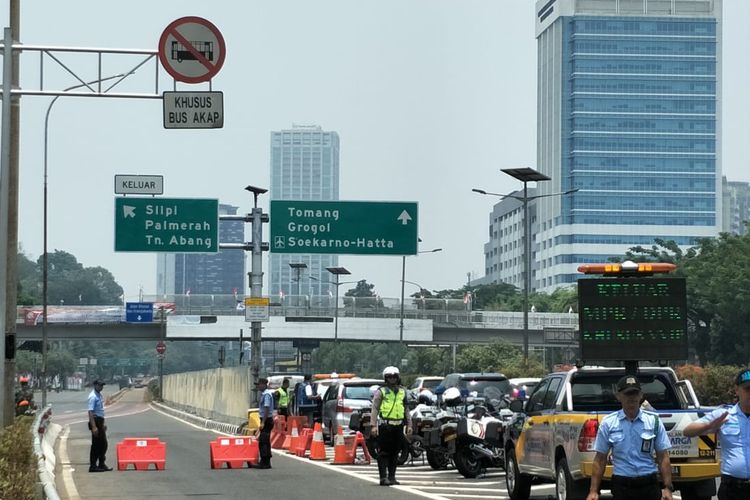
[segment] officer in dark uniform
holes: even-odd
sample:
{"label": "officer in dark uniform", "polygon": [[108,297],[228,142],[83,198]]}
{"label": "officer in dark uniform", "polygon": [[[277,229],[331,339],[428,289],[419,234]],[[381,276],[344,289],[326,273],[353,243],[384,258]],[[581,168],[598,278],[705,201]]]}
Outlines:
{"label": "officer in dark uniform", "polygon": [[377,439],[379,450],[377,459],[381,486],[388,486],[401,484],[395,478],[398,456],[403,445],[405,427],[408,434],[412,433],[412,428],[406,402],[406,389],[400,385],[400,375],[397,367],[389,366],[384,369],[383,374],[385,385],[375,392],[372,404],[372,416],[377,419],[377,425],[372,425],[371,436]]}

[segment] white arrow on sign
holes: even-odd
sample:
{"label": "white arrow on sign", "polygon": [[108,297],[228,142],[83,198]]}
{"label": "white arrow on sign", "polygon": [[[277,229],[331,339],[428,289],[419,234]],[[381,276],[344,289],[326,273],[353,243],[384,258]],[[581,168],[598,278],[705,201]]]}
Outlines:
{"label": "white arrow on sign", "polygon": [[138,315],[137,318],[138,321],[141,321],[142,320],[142,316],[140,315]]}
{"label": "white arrow on sign", "polygon": [[135,208],[137,208],[133,206],[123,205],[124,218],[128,218],[129,217],[134,218],[135,216]]}
{"label": "white arrow on sign", "polygon": [[398,221],[399,219],[402,223],[402,225],[406,225],[412,218],[408,213],[406,210],[403,210],[401,214],[397,218]]}

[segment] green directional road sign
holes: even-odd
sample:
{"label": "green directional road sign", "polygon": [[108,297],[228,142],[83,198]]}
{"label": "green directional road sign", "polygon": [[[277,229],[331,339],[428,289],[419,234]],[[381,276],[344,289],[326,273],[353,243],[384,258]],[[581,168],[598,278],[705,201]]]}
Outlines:
{"label": "green directional road sign", "polygon": [[318,201],[272,200],[270,209],[271,251],[276,253],[413,255],[417,253],[417,203],[411,202]]}
{"label": "green directional road sign", "polygon": [[115,201],[115,251],[128,252],[218,253],[218,199],[189,199],[117,197]]}

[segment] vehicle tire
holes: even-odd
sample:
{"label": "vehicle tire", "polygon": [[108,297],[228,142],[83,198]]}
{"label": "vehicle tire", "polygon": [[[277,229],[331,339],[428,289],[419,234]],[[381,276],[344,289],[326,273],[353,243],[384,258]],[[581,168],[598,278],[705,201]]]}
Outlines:
{"label": "vehicle tire", "polygon": [[433,469],[438,470],[442,470],[447,468],[450,462],[450,460],[446,453],[442,451],[429,449],[426,451],[426,455],[428,463]]}
{"label": "vehicle tire", "polygon": [[459,473],[466,478],[476,478],[480,473],[482,469],[482,463],[480,459],[476,457],[472,451],[466,447],[461,447],[456,452],[454,456],[454,462]]}
{"label": "vehicle tire", "polygon": [[506,486],[507,492],[511,500],[528,500],[530,495],[532,481],[531,477],[520,472],[516,458],[514,449],[507,450],[505,467],[506,473]]}
{"label": "vehicle tire", "polygon": [[574,480],[571,476],[566,458],[562,458],[557,462],[556,469],[556,478],[555,487],[557,500],[583,500],[586,498],[588,489],[587,486],[588,481],[584,480]]}
{"label": "vehicle tire", "polygon": [[410,445],[405,439],[398,456],[397,461],[398,466],[403,466],[409,460],[411,456],[410,451]]}

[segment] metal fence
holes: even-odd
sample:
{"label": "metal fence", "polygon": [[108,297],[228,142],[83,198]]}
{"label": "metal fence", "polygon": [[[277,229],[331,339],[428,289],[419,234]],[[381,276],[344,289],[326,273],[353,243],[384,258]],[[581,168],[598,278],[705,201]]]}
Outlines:
{"label": "metal fence", "polygon": [[[334,317],[338,308],[338,317],[379,318],[400,318],[402,313],[400,299],[381,297],[339,297],[337,305],[335,298],[330,296],[289,295],[270,298],[270,314],[274,316],[301,317]],[[468,305],[460,299],[409,298],[404,300],[403,317],[410,319],[432,319],[435,323],[461,327],[523,329],[523,312],[485,311],[469,310]],[[244,315],[244,297],[232,295],[192,295],[143,296],[143,302],[154,302],[154,321],[158,321],[160,307],[164,308],[168,315]],[[125,306],[48,306],[48,323],[117,323],[125,320]],[[578,315],[574,313],[545,313],[529,312],[529,328],[541,330],[547,327],[559,327],[578,328]],[[18,306],[18,322],[30,325],[42,323],[41,306]]]}

